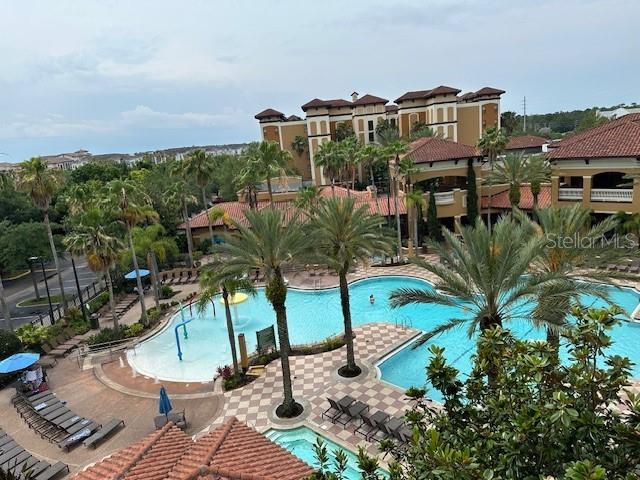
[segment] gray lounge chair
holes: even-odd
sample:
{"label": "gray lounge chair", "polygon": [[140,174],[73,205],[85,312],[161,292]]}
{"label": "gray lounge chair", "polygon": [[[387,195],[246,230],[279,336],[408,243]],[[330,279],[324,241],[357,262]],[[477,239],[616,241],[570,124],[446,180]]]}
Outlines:
{"label": "gray lounge chair", "polygon": [[34,480],[51,480],[59,475],[59,474],[64,472],[69,473],[69,467],[65,464],[61,462],[57,462],[56,464],[50,466],[46,469],[36,476]]}
{"label": "gray lounge chair", "polygon": [[365,440],[369,440],[377,434],[381,426],[389,419],[389,415],[382,411],[379,411],[373,414],[366,412],[361,415],[362,422],[358,428],[353,432],[356,434],[360,433],[364,436]]}
{"label": "gray lounge chair", "polygon": [[347,407],[341,407],[343,411],[343,415],[337,418],[336,418],[335,422],[345,426],[351,421],[355,419],[360,418],[363,413],[369,410],[369,406],[359,400]]}
{"label": "gray lounge chair", "polygon": [[63,451],[67,451],[73,446],[92,436],[93,433],[97,431],[100,427],[100,425],[94,422],[90,422],[89,424],[77,430],[58,443],[58,447],[62,449]]}
{"label": "gray lounge chair", "polygon": [[96,444],[107,438],[110,434],[117,430],[120,426],[124,427],[125,425],[124,421],[119,419],[113,419],[108,422],[94,434],[84,440],[83,445],[88,448],[95,448]]}

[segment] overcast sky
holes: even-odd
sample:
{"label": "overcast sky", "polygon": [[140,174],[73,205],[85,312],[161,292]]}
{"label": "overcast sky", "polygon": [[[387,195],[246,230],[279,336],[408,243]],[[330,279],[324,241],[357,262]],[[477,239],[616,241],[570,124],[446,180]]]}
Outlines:
{"label": "overcast sky", "polygon": [[299,106],[314,97],[327,98],[347,97],[354,90],[394,99],[408,90],[425,89],[444,84],[465,90],[491,86],[506,90],[501,108],[522,111],[522,99],[526,94],[528,112],[545,112],[640,101],[640,2],[635,0],[435,1],[222,1],[30,1],[0,0],[0,153],[0,160],[17,162],[34,155],[59,153],[84,148],[94,153],[129,152],[188,145],[242,142],[258,139],[259,131],[252,115],[269,106],[289,114],[301,114]]}

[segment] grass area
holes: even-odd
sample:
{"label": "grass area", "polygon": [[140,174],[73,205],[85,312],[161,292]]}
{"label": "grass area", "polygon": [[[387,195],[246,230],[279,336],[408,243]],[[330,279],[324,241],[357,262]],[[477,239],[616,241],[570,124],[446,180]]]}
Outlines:
{"label": "grass area", "polygon": [[[46,296],[42,296],[39,300],[35,298],[31,298],[23,301],[18,304],[17,307],[40,306],[44,306],[48,305],[48,301]],[[59,295],[51,295],[51,300],[52,304],[57,304],[62,302],[62,296],[58,294]],[[71,297],[67,296],[67,300],[71,300]]]}

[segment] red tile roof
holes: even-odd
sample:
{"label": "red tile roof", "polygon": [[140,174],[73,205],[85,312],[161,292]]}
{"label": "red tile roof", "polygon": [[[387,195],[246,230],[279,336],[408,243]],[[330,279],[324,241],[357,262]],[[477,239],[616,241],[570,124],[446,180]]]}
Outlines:
{"label": "red tile roof", "polygon": [[409,146],[410,149],[406,156],[413,159],[414,163],[424,163],[438,161],[451,160],[481,156],[481,152],[475,147],[435,137],[425,137],[414,141]]}
{"label": "red tile roof", "polygon": [[306,112],[310,108],[326,107],[328,108],[335,107],[339,107],[352,106],[352,102],[343,99],[323,100],[315,98],[301,106],[301,109]]}
{"label": "red tile roof", "polygon": [[308,477],[314,471],[311,467],[281,447],[273,443],[256,431],[233,417],[224,424],[194,442],[180,430],[171,423],[139,442],[112,455],[72,477],[75,480],[152,480],[158,479],[183,480],[227,479],[232,480],[301,480]]}
{"label": "red tile roof", "polygon": [[407,100],[420,99],[424,99],[433,97],[437,95],[455,94],[456,95],[462,91],[453,87],[443,86],[439,86],[429,90],[411,91],[407,92],[395,100],[396,103],[401,102]]}
{"label": "red tile roof", "polygon": [[640,157],[640,114],[629,114],[602,125],[561,140],[548,154],[548,159],[592,158],[615,157]]}
{"label": "red tile roof", "polygon": [[[386,195],[380,195],[374,199],[369,192],[363,191],[347,190],[346,188],[335,186],[333,193],[330,186],[321,187],[320,196],[326,198],[334,196],[343,198],[349,196],[355,198],[357,206],[368,204],[370,213],[384,216],[391,215],[395,215],[394,201],[392,196],[390,203],[390,208],[387,208]],[[248,202],[225,202],[219,203],[209,209],[208,213],[214,208],[221,208],[234,221],[242,224],[246,224],[246,219],[244,212],[250,209]],[[283,212],[285,224],[292,221],[296,214],[300,214],[291,202],[285,201],[283,202],[275,202],[275,207]],[[190,223],[192,229],[204,228],[208,228],[207,213],[203,211],[191,218]],[[401,215],[406,215],[406,207],[403,201],[399,200],[398,210]],[[269,201],[260,201],[257,206],[257,210],[261,210],[270,206]],[[211,224],[215,227],[222,227],[224,223],[221,217]],[[177,227],[181,229],[186,229],[186,224],[183,223]]]}
{"label": "red tile roof", "polygon": [[368,94],[366,94],[355,101],[354,100],[353,105],[360,105],[377,104],[381,103],[384,104],[388,103],[388,100],[383,98]]}
{"label": "red tile roof", "polygon": [[[529,185],[521,185],[521,196],[519,204],[519,208],[525,210],[533,210],[533,196]],[[507,190],[491,197],[491,207],[498,209],[510,209],[511,205],[509,199],[509,191]],[[548,185],[542,185],[538,200],[538,207],[541,208],[547,207],[551,205],[551,187]],[[481,202],[482,208],[487,208],[489,204],[489,196],[483,196]]]}
{"label": "red tile roof", "polygon": [[260,112],[253,117],[259,120],[264,118],[275,117],[281,117],[285,118],[283,113],[273,109],[269,108]]}
{"label": "red tile roof", "polygon": [[509,138],[509,142],[505,150],[514,150],[530,148],[541,148],[543,144],[549,143],[549,140],[543,137],[531,135],[522,135],[518,136],[513,136]]}
{"label": "red tile roof", "polygon": [[385,111],[388,112],[397,112],[398,110],[398,105],[392,104],[390,105],[386,105],[385,107]]}
{"label": "red tile roof", "polygon": [[458,100],[462,102],[467,102],[474,101],[482,97],[494,97],[499,96],[505,93],[505,91],[491,87],[484,87],[474,92],[469,92],[464,94],[460,96]]}
{"label": "red tile roof", "polygon": [[302,118],[296,115],[289,115],[291,116],[287,117],[287,121],[298,121],[302,120]]}

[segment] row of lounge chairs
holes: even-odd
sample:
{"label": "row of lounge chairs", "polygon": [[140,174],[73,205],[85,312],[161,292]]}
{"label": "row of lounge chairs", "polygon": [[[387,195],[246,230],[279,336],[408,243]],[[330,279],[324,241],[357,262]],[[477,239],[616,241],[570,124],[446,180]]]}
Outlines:
{"label": "row of lounge chairs", "polygon": [[67,465],[61,462],[51,464],[35,457],[21,446],[8,434],[4,430],[0,429],[0,470],[6,473],[12,473],[15,478],[20,479],[41,480],[51,480],[60,476],[69,473],[69,469]]}
{"label": "row of lounge chairs", "polygon": [[640,262],[636,261],[624,264],[608,264],[606,267],[607,270],[638,274],[640,273]]}
{"label": "row of lounge chairs", "polygon": [[405,443],[409,440],[412,434],[411,429],[402,419],[389,415],[382,411],[372,412],[367,404],[356,400],[347,394],[342,399],[338,400],[327,398],[330,407],[322,413],[321,417],[346,427],[351,422],[359,422],[354,429],[354,433],[362,435],[367,441],[381,440],[385,438],[390,438]]}
{"label": "row of lounge chairs", "polygon": [[184,284],[198,282],[200,274],[198,269],[190,269],[188,270],[182,270],[178,271],[166,272],[161,274],[161,282],[166,285],[175,285]]}
{"label": "row of lounge chairs", "polygon": [[27,422],[28,426],[41,436],[65,451],[82,442],[87,447],[93,447],[124,424],[122,420],[114,419],[103,425],[88,418],[83,417],[73,412],[52,391],[49,390],[28,396],[20,392],[11,399],[20,416]]}

